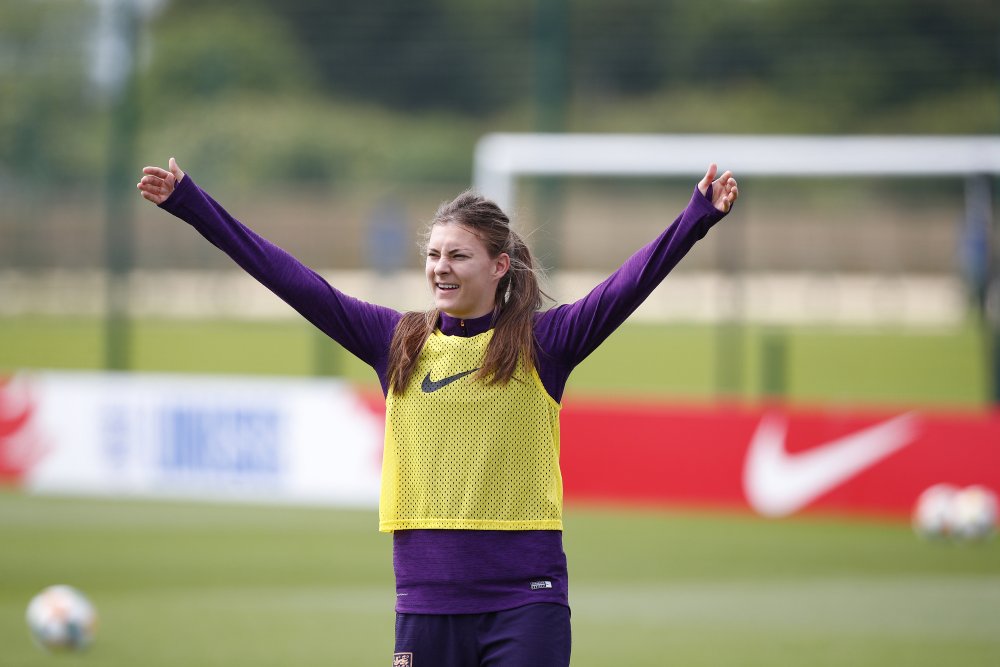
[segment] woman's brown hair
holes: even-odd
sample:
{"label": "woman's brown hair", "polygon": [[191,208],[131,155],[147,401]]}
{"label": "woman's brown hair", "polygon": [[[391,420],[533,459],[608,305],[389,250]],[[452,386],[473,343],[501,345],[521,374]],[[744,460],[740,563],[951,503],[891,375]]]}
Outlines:
{"label": "woman's brown hair", "polygon": [[[497,286],[493,319],[494,332],[477,376],[491,383],[506,383],[512,378],[517,368],[518,360],[522,358],[527,370],[536,366],[533,329],[534,314],[541,308],[545,295],[540,286],[540,271],[522,237],[510,227],[510,220],[495,203],[470,190],[439,207],[428,229],[437,224],[458,224],[476,234],[483,242],[492,259],[505,252],[510,258],[510,267]],[[404,392],[415,369],[420,352],[437,324],[440,313],[436,308],[425,312],[406,312],[394,332],[390,346],[388,364],[390,389],[398,395]]]}

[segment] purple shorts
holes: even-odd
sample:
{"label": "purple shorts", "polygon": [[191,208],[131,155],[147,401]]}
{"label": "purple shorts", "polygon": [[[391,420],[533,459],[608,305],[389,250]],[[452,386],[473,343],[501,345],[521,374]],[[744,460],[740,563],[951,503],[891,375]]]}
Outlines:
{"label": "purple shorts", "polygon": [[396,613],[394,667],[569,667],[571,645],[570,609],[562,604],[537,603],[502,611],[477,614],[420,614]]}

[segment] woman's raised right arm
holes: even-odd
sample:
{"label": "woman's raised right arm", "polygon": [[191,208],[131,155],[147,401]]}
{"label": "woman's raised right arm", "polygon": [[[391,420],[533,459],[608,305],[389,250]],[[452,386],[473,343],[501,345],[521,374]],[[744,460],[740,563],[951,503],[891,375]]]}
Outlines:
{"label": "woman's raised right arm", "polygon": [[157,167],[144,167],[142,180],[136,185],[144,198],[192,225],[200,234],[230,257],[242,268],[287,303],[309,321],[353,354],[375,368],[382,375],[392,334],[401,314],[392,309],[365,302],[347,295],[332,287],[317,273],[234,218],[186,175],[171,157],[168,170]]}

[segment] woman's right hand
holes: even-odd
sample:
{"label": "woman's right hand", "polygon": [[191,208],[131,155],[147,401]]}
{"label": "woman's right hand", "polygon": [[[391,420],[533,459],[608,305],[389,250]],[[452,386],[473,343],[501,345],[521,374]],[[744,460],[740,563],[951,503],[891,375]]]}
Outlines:
{"label": "woman's right hand", "polygon": [[143,176],[137,186],[143,198],[157,205],[161,204],[168,199],[176,187],[183,179],[185,175],[177,164],[175,159],[171,157],[168,162],[169,171],[158,167],[148,166],[143,169]]}

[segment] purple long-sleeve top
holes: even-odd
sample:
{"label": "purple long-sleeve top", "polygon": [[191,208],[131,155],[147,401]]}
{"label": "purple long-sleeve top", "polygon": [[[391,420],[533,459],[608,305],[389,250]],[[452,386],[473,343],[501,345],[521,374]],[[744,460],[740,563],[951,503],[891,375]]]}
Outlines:
{"label": "purple long-sleeve top", "polygon": [[[491,612],[540,601],[568,605],[568,579],[561,530],[508,531],[419,529],[394,532],[393,553],[398,612],[447,614]],[[388,352],[392,336],[403,313],[346,295],[327,283],[321,276],[235,219],[186,176],[161,207],[187,222],[235,262],[329,336],[376,371],[384,394],[389,390]],[[711,190],[704,196],[696,188],[686,208],[658,237],[635,253],[613,274],[579,301],[536,313],[534,325],[537,370],[547,392],[560,403],[569,374],[632,313],[692,247],[724,214],[711,205]],[[488,330],[493,315],[470,320],[460,320],[441,313],[438,326],[444,335],[473,336]]]}

